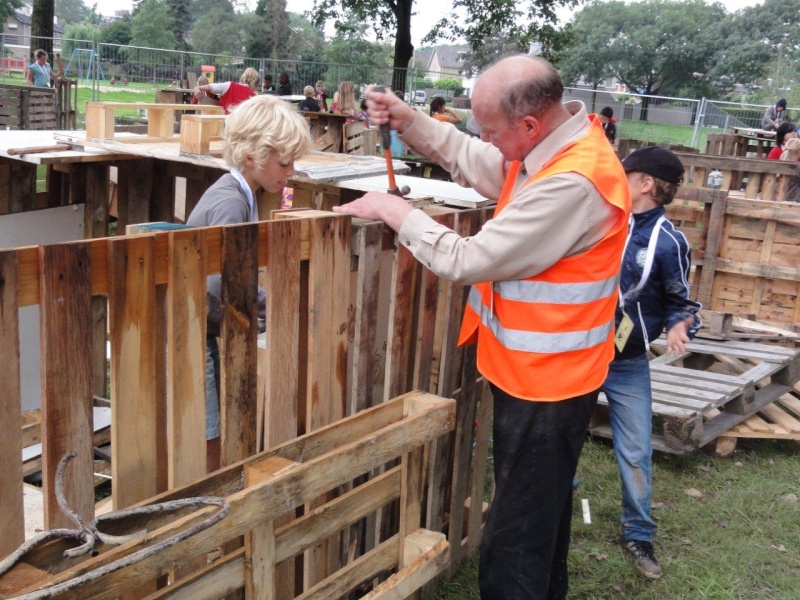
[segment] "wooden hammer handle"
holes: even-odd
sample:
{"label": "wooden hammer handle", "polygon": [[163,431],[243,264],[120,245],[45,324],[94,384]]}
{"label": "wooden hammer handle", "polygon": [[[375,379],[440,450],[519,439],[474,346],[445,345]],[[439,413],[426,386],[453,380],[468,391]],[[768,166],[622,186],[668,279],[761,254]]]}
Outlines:
{"label": "wooden hammer handle", "polygon": [[11,148],[6,150],[6,154],[10,156],[14,156],[52,152],[70,150],[70,146],[65,144],[58,145],[33,147],[19,148]]}

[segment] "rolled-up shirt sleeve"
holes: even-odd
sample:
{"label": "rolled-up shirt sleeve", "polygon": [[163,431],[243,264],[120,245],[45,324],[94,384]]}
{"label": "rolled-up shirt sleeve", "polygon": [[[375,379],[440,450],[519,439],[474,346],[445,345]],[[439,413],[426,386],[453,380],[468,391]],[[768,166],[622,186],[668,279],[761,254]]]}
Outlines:
{"label": "rolled-up shirt sleeve", "polygon": [[575,173],[565,173],[534,182],[517,192],[513,200],[497,216],[486,223],[476,235],[464,238],[419,210],[412,211],[405,219],[399,231],[399,242],[410,250],[419,261],[438,275],[462,284],[520,279],[535,275],[546,269],[563,257],[578,254],[600,240],[619,218],[619,211],[606,202],[587,179]]}

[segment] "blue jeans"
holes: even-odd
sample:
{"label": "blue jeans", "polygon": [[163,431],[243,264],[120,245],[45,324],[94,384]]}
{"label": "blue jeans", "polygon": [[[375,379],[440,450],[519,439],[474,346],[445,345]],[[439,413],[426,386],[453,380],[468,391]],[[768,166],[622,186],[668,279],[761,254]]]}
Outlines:
{"label": "blue jeans", "polygon": [[219,349],[216,336],[210,335],[206,337],[205,401],[206,417],[206,439],[210,440],[221,436],[220,423],[220,404],[219,393],[220,385],[219,381],[220,361]]}
{"label": "blue jeans", "polygon": [[601,389],[607,396],[613,437],[613,446],[621,478],[622,500],[621,534],[623,540],[652,541],[656,526],[650,515],[650,504],[652,493],[652,455],[651,440],[652,418],[652,393],[648,358],[646,353],[636,357],[624,360],[617,358],[610,363],[608,376]]}

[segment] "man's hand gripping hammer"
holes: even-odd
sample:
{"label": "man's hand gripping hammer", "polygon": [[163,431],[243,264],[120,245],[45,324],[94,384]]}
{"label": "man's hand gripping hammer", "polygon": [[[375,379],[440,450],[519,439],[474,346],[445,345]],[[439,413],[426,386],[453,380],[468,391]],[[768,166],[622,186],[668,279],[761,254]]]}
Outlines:
{"label": "man's hand gripping hammer", "polygon": [[[410,188],[407,186],[398,187],[395,178],[391,150],[391,142],[390,127],[388,123],[380,125],[380,132],[387,169],[389,182],[389,186],[387,193],[403,197],[410,192]],[[373,88],[376,92],[385,93],[385,87],[380,85]]]}

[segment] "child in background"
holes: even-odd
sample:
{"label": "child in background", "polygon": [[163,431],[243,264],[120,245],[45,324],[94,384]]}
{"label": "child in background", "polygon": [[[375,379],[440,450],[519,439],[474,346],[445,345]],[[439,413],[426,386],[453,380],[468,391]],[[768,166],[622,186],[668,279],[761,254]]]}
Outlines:
{"label": "child in background", "polygon": [[260,77],[254,68],[248,67],[241,76],[239,83],[233,82],[199,84],[193,89],[194,97],[198,102],[208,93],[219,96],[218,105],[223,107],[226,114],[230,114],[233,107],[246,100],[254,96],[260,82]]}
{"label": "child in background", "polygon": [[789,180],[787,192],[786,201],[796,202],[800,202],[800,161],[800,138],[795,137],[788,140],[785,144],[785,148],[780,157],[781,161],[793,162],[796,167],[796,172]]}
{"label": "child in background", "polygon": [[667,353],[681,353],[701,324],[696,315],[701,305],[691,300],[688,280],[691,263],[690,248],[685,237],[665,216],[665,206],[672,202],[682,181],[684,169],[679,159],[670,151],[659,147],[648,147],[633,152],[622,161],[632,200],[631,224],[620,270],[619,303],[616,312],[616,351],[602,389],[607,398],[613,438],[613,446],[619,469],[622,490],[621,543],[623,550],[631,556],[638,570],[649,579],[660,579],[662,570],[654,553],[652,540],[657,528],[650,514],[652,490],[652,392],[648,355],[649,343],[659,337],[666,328]]}
{"label": "child in background", "polygon": [[606,137],[612,145],[615,143],[616,135],[616,124],[617,120],[613,116],[613,108],[606,106],[600,112],[598,117],[603,127]]}
{"label": "child in background", "polygon": [[455,124],[458,124],[462,122],[461,117],[451,109],[446,107],[445,99],[440,96],[436,96],[431,100],[430,107],[430,116],[439,121]]}
{"label": "child in background", "polygon": [[301,101],[298,105],[298,110],[305,111],[320,112],[320,106],[317,101],[314,97],[314,88],[310,86],[305,86],[304,91],[305,99]]}
{"label": "child in background", "polygon": [[330,112],[334,114],[346,115],[353,117],[357,114],[354,84],[350,81],[342,81],[339,86],[336,98],[331,106]]}
{"label": "child in background", "polygon": [[[202,227],[251,222],[259,220],[256,194],[261,189],[274,194],[282,192],[294,171],[294,162],[309,151],[311,143],[309,128],[302,115],[288,103],[272,96],[262,95],[248,99],[237,106],[226,121],[224,133],[224,160],[231,168],[205,192],[187,220],[187,226]],[[206,393],[206,416],[207,460],[209,471],[220,468],[220,373],[217,337],[220,333],[221,307],[221,275],[210,275],[207,282]],[[264,290],[259,288],[259,318],[265,317],[266,296]]]}
{"label": "child in background", "polygon": [[361,112],[357,115],[359,119],[363,120],[365,128],[371,128],[370,124],[369,117],[367,110],[367,104],[366,99],[362,99],[360,104]]}
{"label": "child in background", "polygon": [[328,96],[324,88],[324,82],[320,80],[315,83],[315,90],[316,92],[315,97],[320,107],[321,112],[328,112]]}
{"label": "child in background", "polygon": [[776,146],[771,149],[767,156],[767,160],[779,160],[782,154],[785,149],[785,145],[788,140],[798,137],[796,126],[790,122],[784,122],[779,125],[776,132]]}

